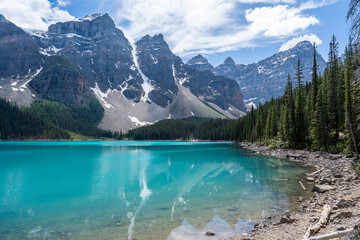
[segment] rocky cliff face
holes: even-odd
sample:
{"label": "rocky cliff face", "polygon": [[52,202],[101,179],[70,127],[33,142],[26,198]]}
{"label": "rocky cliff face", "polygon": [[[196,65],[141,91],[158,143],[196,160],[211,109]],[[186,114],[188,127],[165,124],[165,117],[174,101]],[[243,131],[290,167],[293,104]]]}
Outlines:
{"label": "rocky cliff face", "polygon": [[79,20],[55,24],[50,26],[48,32],[41,33],[33,36],[38,42],[44,55],[59,54],[65,56],[72,61],[77,68],[81,71],[90,87],[98,86],[101,91],[105,92],[109,89],[118,89],[128,99],[139,102],[142,92],[141,84],[142,80],[133,62],[132,49],[131,45],[121,30],[117,29],[112,19],[107,14],[103,15],[97,14]]}
{"label": "rocky cliff face", "polygon": [[6,20],[4,16],[0,14],[0,77],[4,78],[14,76],[14,77],[23,76],[27,74],[36,72],[40,67],[42,56],[39,52],[39,48],[33,38],[20,28],[15,25],[9,21]]}
{"label": "rocky cliff face", "polygon": [[47,58],[44,66],[42,71],[30,82],[30,86],[35,90],[35,92],[41,96],[50,98],[66,104],[70,104],[78,106],[87,106],[89,102],[92,95],[89,89],[86,84],[86,81],[84,77],[74,66],[67,58],[60,56],[52,56]]}
{"label": "rocky cliff face", "polygon": [[[245,100],[245,102],[259,104],[257,103],[267,101],[274,97],[281,96],[284,92],[288,74],[290,74],[293,78],[298,59],[299,57],[303,67],[304,81],[311,81],[313,58],[313,47],[311,43],[307,41],[299,43],[293,48],[286,51],[280,52],[270,57],[256,63],[246,65],[242,64],[236,64],[232,59],[228,58],[224,61],[224,63],[215,68],[216,74],[224,76],[237,81],[239,84]],[[327,64],[320,54],[317,54],[317,60],[319,67],[319,71],[323,72]]]}

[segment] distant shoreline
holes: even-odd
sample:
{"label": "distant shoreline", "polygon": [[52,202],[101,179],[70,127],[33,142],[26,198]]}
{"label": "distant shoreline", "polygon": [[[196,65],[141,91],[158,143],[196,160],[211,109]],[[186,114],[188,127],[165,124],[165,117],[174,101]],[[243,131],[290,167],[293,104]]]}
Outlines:
{"label": "distant shoreline", "polygon": [[125,141],[123,142],[130,141],[136,141],[143,142],[147,141],[160,142],[158,141],[165,142],[220,142],[233,143],[237,143],[239,142],[220,140],[179,140],[181,139],[173,140],[144,140],[124,139],[10,139],[8,140],[4,139],[0,139],[0,142],[43,142],[41,141],[48,142],[82,142],[101,141],[114,141],[112,142],[119,141]]}

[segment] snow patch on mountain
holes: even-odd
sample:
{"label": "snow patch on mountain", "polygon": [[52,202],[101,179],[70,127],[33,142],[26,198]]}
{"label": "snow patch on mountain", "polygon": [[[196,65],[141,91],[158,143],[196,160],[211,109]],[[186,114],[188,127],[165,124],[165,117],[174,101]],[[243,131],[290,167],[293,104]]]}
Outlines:
{"label": "snow patch on mountain", "polygon": [[150,92],[155,89],[154,88],[151,84],[149,78],[145,76],[145,75],[140,68],[137,57],[136,48],[136,46],[133,40],[128,38],[129,41],[132,48],[132,55],[134,64],[140,75],[143,80],[143,84],[141,84],[142,87],[145,93],[143,97],[142,95],[141,101],[151,101],[148,96],[149,92]]}
{"label": "snow patch on mountain", "polygon": [[95,82],[95,88],[90,88],[101,101],[106,108],[114,108],[113,105],[112,105],[105,100],[105,98],[107,98],[109,93],[111,93],[111,89],[108,89],[106,93],[103,93],[100,89],[97,82]]}
{"label": "snow patch on mountain", "polygon": [[131,116],[127,116],[130,118],[131,122],[135,123],[135,124],[137,127],[142,126],[153,124],[150,122],[143,121],[145,122],[140,121],[138,118]]}

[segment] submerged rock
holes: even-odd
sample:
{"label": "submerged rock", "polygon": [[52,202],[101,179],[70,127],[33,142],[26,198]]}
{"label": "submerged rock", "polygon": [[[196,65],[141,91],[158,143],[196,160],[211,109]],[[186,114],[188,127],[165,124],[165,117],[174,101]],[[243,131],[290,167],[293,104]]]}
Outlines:
{"label": "submerged rock", "polygon": [[215,236],[215,233],[213,231],[209,230],[207,231],[206,231],[205,235],[208,236]]}

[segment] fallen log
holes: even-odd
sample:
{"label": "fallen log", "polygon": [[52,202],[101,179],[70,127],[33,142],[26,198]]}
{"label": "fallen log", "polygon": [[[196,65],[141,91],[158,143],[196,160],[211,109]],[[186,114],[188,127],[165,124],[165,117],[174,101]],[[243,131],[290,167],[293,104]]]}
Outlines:
{"label": "fallen log", "polygon": [[327,240],[335,238],[338,238],[344,236],[353,232],[355,230],[353,229],[350,229],[346,230],[334,232],[327,234],[319,236],[309,238],[308,240]]}
{"label": "fallen log", "polygon": [[324,208],[320,216],[320,218],[318,222],[314,225],[308,228],[305,235],[303,239],[307,239],[306,240],[310,238],[310,236],[316,233],[320,230],[320,228],[326,225],[328,221],[330,213],[331,213],[331,208],[328,204],[324,205]]}

